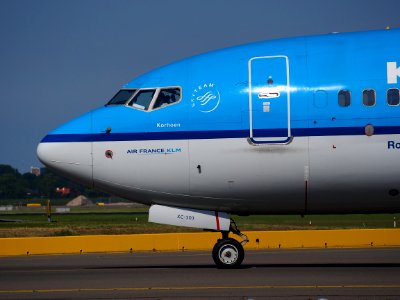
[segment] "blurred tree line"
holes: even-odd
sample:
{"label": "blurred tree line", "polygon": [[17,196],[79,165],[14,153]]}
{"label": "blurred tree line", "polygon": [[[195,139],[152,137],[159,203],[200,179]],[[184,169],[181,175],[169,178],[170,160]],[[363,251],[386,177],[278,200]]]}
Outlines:
{"label": "blurred tree line", "polygon": [[[59,176],[47,169],[42,169],[41,175],[39,176],[29,173],[22,174],[16,169],[8,165],[0,165],[0,199],[21,199],[44,198],[48,198],[57,199],[65,197],[71,198],[80,195],[84,195],[87,197],[108,197],[108,194],[106,194],[73,182],[65,178]],[[70,188],[70,192],[68,195],[57,192],[57,188],[64,188],[62,187]]]}

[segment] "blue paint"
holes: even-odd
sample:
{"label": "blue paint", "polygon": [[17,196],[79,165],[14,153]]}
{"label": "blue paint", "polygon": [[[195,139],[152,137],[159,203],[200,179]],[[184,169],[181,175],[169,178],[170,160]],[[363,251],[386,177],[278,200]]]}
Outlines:
{"label": "blue paint", "polygon": [[[227,130],[225,131],[183,131],[135,133],[85,134],[50,134],[43,138],[42,143],[59,142],[93,142],[116,141],[134,141],[157,140],[175,140],[198,139],[211,139],[234,138],[248,138],[250,133],[246,130]],[[365,135],[365,131],[364,127],[334,127],[330,128],[295,128],[292,132],[292,137],[321,136],[337,136],[360,135]],[[400,126],[386,126],[384,127],[375,127],[375,134],[379,135],[396,134],[400,134]],[[256,130],[258,136],[280,137],[286,133],[285,129]]]}
{"label": "blue paint", "polygon": [[[363,135],[366,124],[374,124],[375,134],[400,134],[400,106],[389,106],[386,102],[386,93],[389,88],[399,88],[400,78],[397,83],[388,83],[387,72],[387,62],[396,62],[400,67],[400,29],[360,33],[338,34],[262,42],[215,51],[180,61],[152,71],[126,84],[123,88],[150,88],[178,86],[183,90],[181,102],[151,112],[141,111],[128,106],[106,106],[92,111],[69,122],[49,133],[41,142],[77,142],[169,140],[235,138],[250,138],[249,90],[251,90],[253,137],[258,138],[288,137],[287,123],[288,115],[285,101],[290,95],[290,131],[292,137],[307,136]],[[376,93],[376,105],[372,107],[362,105],[362,91],[366,89],[374,89]],[[338,106],[338,92],[343,89],[350,90],[352,98],[350,107]],[[281,89],[279,99],[263,99],[260,90],[283,87],[289,90]],[[208,91],[216,96],[203,106]],[[253,69],[251,85],[249,82],[249,64]],[[283,57],[287,57],[288,63],[287,69]],[[111,128],[111,133],[105,133],[107,128]],[[256,57],[269,57],[262,59],[253,59]],[[166,126],[159,124],[176,124]],[[254,63],[248,63],[252,58]],[[286,72],[289,76],[286,82]],[[268,108],[269,112],[262,111]]]}

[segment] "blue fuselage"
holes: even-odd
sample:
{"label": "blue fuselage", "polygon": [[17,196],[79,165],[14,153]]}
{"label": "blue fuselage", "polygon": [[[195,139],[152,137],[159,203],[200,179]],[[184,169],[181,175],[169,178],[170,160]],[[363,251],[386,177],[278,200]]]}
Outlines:
{"label": "blue fuselage", "polygon": [[[107,105],[79,117],[50,132],[41,142],[42,151],[38,150],[39,158],[49,167],[63,174],[115,194],[148,204],[157,203],[175,206],[248,213],[361,212],[391,212],[400,210],[400,107],[399,103],[400,71],[400,29],[359,33],[337,34],[262,42],[215,51],[174,63],[145,74],[123,86],[122,90],[132,91],[132,98],[122,103]],[[57,148],[73,144],[86,153],[85,160],[52,157]],[[156,107],[162,93],[166,95],[165,104]],[[134,96],[141,92],[152,92],[149,98]],[[65,166],[70,161],[78,167]]]}

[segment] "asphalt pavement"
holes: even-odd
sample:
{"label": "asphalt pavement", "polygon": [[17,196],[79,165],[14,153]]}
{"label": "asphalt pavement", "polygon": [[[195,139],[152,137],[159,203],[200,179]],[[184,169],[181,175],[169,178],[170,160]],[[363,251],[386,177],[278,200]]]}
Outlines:
{"label": "asphalt pavement", "polygon": [[238,269],[228,270],[216,269],[209,252],[157,252],[113,254],[96,254],[6,257],[0,257],[0,299],[378,299],[400,299],[400,248],[369,248],[367,249],[316,249],[247,251],[242,267]]}

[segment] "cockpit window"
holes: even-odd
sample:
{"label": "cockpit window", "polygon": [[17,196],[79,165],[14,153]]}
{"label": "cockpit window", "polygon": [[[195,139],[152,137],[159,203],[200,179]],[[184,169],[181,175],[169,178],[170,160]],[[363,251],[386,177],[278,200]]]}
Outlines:
{"label": "cockpit window", "polygon": [[182,97],[181,87],[153,87],[155,88],[131,89],[122,89],[105,105],[124,105],[129,106],[136,109],[149,112],[153,110],[157,110],[176,103],[180,101]]}
{"label": "cockpit window", "polygon": [[130,105],[135,108],[142,110],[148,110],[156,90],[157,89],[147,89],[143,90],[139,90],[133,98],[129,104]]}
{"label": "cockpit window", "polygon": [[121,90],[106,104],[109,105],[124,105],[133,95],[136,91],[136,89],[131,89],[127,90]]}
{"label": "cockpit window", "polygon": [[181,92],[180,88],[162,88],[164,89],[160,89],[158,96],[153,106],[153,109],[163,108],[164,107],[177,102],[180,100],[181,96]]}

